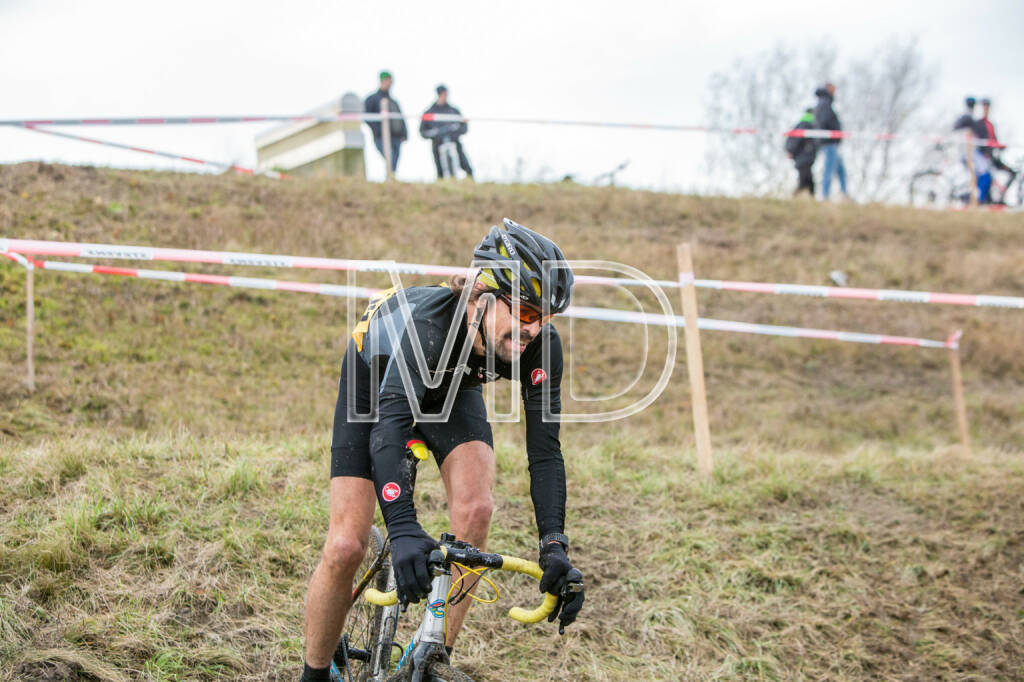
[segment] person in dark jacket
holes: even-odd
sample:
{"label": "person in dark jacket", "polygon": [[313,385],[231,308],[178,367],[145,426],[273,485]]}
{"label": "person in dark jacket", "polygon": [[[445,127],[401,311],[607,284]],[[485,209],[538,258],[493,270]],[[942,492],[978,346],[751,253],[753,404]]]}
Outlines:
{"label": "person in dark jacket", "polygon": [[[798,185],[794,193],[796,197],[802,190],[807,190],[811,197],[814,197],[815,190],[813,176],[811,169],[816,157],[817,145],[814,139],[803,137],[787,137],[785,147],[789,157],[793,160],[798,173]],[[815,119],[813,109],[808,108],[796,126],[794,130],[804,130],[814,128]]]}
{"label": "person in dark jacket", "polygon": [[[390,89],[394,79],[389,71],[380,71],[380,86],[378,90],[366,98],[363,109],[367,113],[381,113],[382,108],[381,103],[383,99],[388,99],[388,110],[390,114],[401,113],[400,104],[391,96]],[[393,118],[388,121],[389,125],[391,153],[392,172],[396,171],[400,150],[400,145],[406,140],[408,135],[405,120],[400,118]],[[382,121],[366,121],[373,135],[375,146],[385,159],[387,158],[383,145],[382,126]]]}
{"label": "person in dark jacket", "polygon": [[966,129],[973,129],[975,121],[974,118],[974,110],[976,103],[976,99],[973,97],[967,97],[965,100],[966,111],[955,121],[953,128],[954,131],[958,131]]}
{"label": "person in dark jacket", "polygon": [[[964,154],[961,158],[961,162],[965,167],[969,167],[966,153],[971,153],[978,192],[982,202],[986,203],[991,182],[990,162],[980,147],[974,147],[970,151],[965,147]],[[966,111],[954,122],[953,132],[969,131],[973,137],[978,137],[980,121],[974,119],[974,111],[976,103],[976,98],[968,96],[965,100]],[[980,131],[983,138],[988,138],[987,131]],[[971,141],[965,144],[971,145]]]}
{"label": "person in dark jacket", "polygon": [[[823,197],[827,199],[830,194],[832,174],[838,175],[841,189],[844,197],[848,197],[846,178],[846,169],[839,151],[840,138],[833,138],[821,140],[821,148],[825,154],[825,164],[822,182]],[[833,103],[836,87],[831,83],[827,83],[822,87],[816,90],[815,94],[818,98],[814,113],[815,117],[815,125],[817,129],[832,131],[842,131],[841,124],[833,108]]]}
{"label": "person in dark jacket", "polygon": [[[431,141],[433,156],[437,173],[438,179],[445,178],[445,166],[442,162],[442,145],[450,142],[454,143],[460,166],[469,178],[473,178],[473,172],[459,138],[468,132],[468,124],[464,121],[441,121],[429,120],[426,116],[434,114],[461,116],[461,110],[447,103],[448,91],[446,86],[442,84],[436,87],[437,99],[424,113],[424,117],[421,121],[420,128],[421,136]],[[454,168],[449,168],[449,171],[454,178]]]}
{"label": "person in dark jacket", "polygon": [[981,100],[982,110],[982,117],[974,122],[974,136],[980,140],[986,140],[986,143],[978,147],[981,154],[988,162],[991,167],[985,189],[983,201],[987,202],[992,201],[990,190],[993,179],[991,173],[994,169],[1007,173],[1009,177],[1002,190],[1002,199],[997,203],[1005,203],[1005,198],[1010,187],[1018,175],[1017,171],[1005,164],[1001,158],[999,150],[1004,149],[1005,145],[999,142],[994,126],[989,118],[991,100],[985,97]]}

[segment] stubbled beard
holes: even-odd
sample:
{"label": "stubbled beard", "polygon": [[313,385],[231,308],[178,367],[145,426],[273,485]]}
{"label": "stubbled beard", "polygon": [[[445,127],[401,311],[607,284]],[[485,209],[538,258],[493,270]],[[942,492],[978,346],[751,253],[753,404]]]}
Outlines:
{"label": "stubbled beard", "polygon": [[[513,353],[511,349],[515,343],[515,337],[511,331],[503,335],[500,339],[497,345],[493,344],[489,344],[490,348],[488,350],[503,362],[511,364],[513,361]],[[533,337],[529,337],[518,335],[519,340],[527,345],[533,341]]]}

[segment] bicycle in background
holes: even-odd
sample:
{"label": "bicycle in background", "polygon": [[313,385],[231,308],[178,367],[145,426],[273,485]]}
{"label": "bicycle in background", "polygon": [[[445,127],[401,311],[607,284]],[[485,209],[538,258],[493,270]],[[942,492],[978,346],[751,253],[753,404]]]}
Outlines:
{"label": "bicycle in background", "polygon": [[947,142],[939,142],[928,149],[920,165],[920,169],[912,175],[909,187],[910,204],[915,207],[941,209],[962,207],[967,205],[970,199],[971,183],[970,173],[958,154],[960,146]]}
{"label": "bicycle in background", "polygon": [[[932,146],[925,155],[918,171],[912,175],[909,187],[910,204],[916,207],[940,209],[961,208],[969,205],[972,181],[969,171],[962,158],[961,145],[941,141]],[[1024,207],[1024,185],[1019,178],[1012,180],[1016,176],[1006,173],[1004,177],[1000,171],[1000,176],[994,173],[990,204]],[[1005,185],[1001,180],[1009,180]],[[1022,164],[1018,161],[1017,168]]]}

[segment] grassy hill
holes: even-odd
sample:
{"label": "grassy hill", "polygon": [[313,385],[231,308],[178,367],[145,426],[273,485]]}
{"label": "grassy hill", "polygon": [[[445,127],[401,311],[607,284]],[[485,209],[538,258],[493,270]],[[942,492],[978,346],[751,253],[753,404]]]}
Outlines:
{"label": "grassy hill", "polygon": [[[974,452],[958,449],[945,352],[706,332],[703,339],[717,475],[711,489],[696,484],[683,357],[667,390],[648,409],[623,421],[562,426],[570,487],[569,530],[588,581],[588,610],[566,639],[505,621],[503,608],[476,606],[456,659],[482,676],[494,665],[514,679],[1015,678],[1024,664],[1024,496],[1024,315],[1020,311],[802,299],[700,291],[701,315],[717,318],[942,339],[963,327],[963,359]],[[36,275],[38,391],[24,390],[24,272],[11,264],[0,275],[0,487],[0,679],[293,679],[301,662],[302,597],[326,528],[327,443],[349,314],[343,299],[42,272]],[[640,268],[655,278],[675,278],[675,243],[693,242],[698,277],[820,284],[832,269],[844,269],[854,286],[1018,295],[1024,290],[1024,216],[935,213],[890,208],[692,197],[572,186],[376,185],[353,181],[284,181],[23,164],[0,168],[0,236],[461,264],[489,225],[506,215],[554,237],[573,259],[610,259]],[[570,411],[628,386],[640,369],[641,330],[629,324],[556,321],[569,346]],[[493,549],[529,556],[533,535],[521,425],[495,426],[500,475]],[[425,466],[420,508],[431,532],[444,529],[444,498],[436,472]],[[200,266],[191,270],[344,283],[344,273]],[[615,406],[642,396],[655,384],[668,338],[654,329],[648,370]],[[635,306],[621,293],[579,286],[576,300],[591,305]],[[532,600],[534,586],[508,579],[501,606]],[[360,285],[386,284],[382,275],[359,275]]]}

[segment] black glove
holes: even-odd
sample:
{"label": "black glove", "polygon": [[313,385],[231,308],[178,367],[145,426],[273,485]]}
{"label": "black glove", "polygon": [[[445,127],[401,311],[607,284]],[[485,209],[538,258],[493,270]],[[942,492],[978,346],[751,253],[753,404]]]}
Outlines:
{"label": "black glove", "polygon": [[566,590],[569,582],[578,582],[582,585],[582,576],[578,570],[574,569],[562,544],[554,540],[541,546],[539,564],[543,571],[539,586],[541,592],[549,592],[559,597],[555,610],[549,615],[548,622],[553,622],[557,616],[560,622],[559,633],[563,633],[565,627],[574,622],[583,605],[584,593],[582,587],[576,592]]}
{"label": "black glove", "polygon": [[432,578],[428,566],[428,558],[431,551],[439,547],[438,543],[423,531],[417,524],[415,528],[392,531],[390,535],[390,548],[394,573],[396,578],[398,599],[403,603],[417,603],[428,596],[431,588]]}

